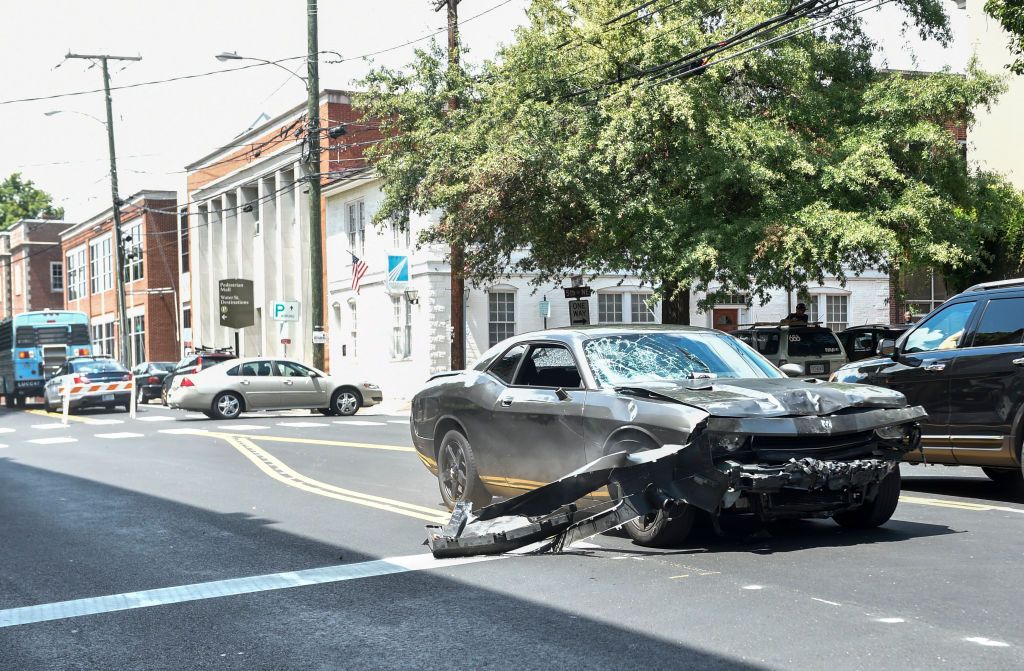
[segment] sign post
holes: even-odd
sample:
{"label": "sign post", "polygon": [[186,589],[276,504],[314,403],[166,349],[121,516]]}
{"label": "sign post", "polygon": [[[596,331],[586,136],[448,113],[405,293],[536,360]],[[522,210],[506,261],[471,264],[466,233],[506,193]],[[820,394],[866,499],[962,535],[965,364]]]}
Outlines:
{"label": "sign post", "polygon": [[219,303],[220,325],[227,328],[239,329],[252,326],[255,320],[255,314],[253,302],[253,281],[245,279],[224,279],[219,281]]}

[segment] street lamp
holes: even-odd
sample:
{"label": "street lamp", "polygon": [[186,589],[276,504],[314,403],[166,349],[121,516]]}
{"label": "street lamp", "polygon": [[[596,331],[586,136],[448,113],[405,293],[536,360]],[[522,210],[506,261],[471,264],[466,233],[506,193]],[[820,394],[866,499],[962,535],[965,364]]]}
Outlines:
{"label": "street lamp", "polygon": [[60,114],[75,114],[89,118],[105,126],[106,126],[106,122],[90,114],[72,110],[61,110],[52,110],[42,113],[46,116],[54,116]]}
{"label": "street lamp", "polygon": [[[310,313],[313,332],[320,331],[324,326],[323,303],[323,246],[321,226],[321,180],[320,139],[319,80],[318,71],[319,57],[317,21],[317,0],[307,0],[307,76],[303,77],[277,62],[264,59],[240,55],[236,52],[222,52],[214,57],[219,61],[249,60],[275,66],[286,71],[292,76],[302,81],[307,93],[307,136],[308,150],[305,154],[306,175],[309,181],[308,216],[310,227],[309,259],[311,300]],[[326,367],[323,342],[313,342],[313,367],[321,370]]]}

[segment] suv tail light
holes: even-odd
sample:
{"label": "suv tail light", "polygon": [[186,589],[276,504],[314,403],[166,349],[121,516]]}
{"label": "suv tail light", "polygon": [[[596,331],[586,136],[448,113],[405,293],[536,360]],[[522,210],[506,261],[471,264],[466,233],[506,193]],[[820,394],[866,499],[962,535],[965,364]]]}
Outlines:
{"label": "suv tail light", "polygon": [[88,349],[82,348],[81,348],[77,350],[77,354],[80,356],[88,356],[89,352]]}
{"label": "suv tail light", "polygon": [[195,386],[193,382],[188,377],[184,377],[180,385],[180,387],[193,387]]}
{"label": "suv tail light", "polygon": [[203,358],[204,357],[200,356],[197,358],[195,370],[197,371],[202,370],[203,362]]}
{"label": "suv tail light", "polygon": [[158,377],[154,376],[149,376],[147,379],[146,383],[149,384],[158,384],[160,381]]}

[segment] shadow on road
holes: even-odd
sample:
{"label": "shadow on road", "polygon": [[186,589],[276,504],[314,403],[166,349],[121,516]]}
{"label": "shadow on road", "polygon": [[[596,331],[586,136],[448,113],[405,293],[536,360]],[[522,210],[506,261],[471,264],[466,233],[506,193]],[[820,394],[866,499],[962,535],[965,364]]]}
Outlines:
{"label": "shadow on road", "polygon": [[965,477],[917,476],[910,478],[904,478],[902,482],[903,491],[938,494],[997,502],[1020,504],[1024,503],[1024,487],[1004,485],[993,481],[987,478]]}
{"label": "shadow on road", "polygon": [[[428,571],[140,608],[0,629],[0,668],[335,669],[515,668],[520,669],[585,668],[708,669],[751,671],[760,667],[627,628],[577,613],[571,617],[559,609]],[[272,528],[276,521],[237,512],[216,512],[0,458],[0,534],[4,556],[0,571],[0,609],[246,576],[372,560],[379,557]],[[487,572],[507,561],[444,570],[456,576],[472,570],[476,581],[487,580]],[[351,524],[368,525],[368,518],[339,505],[338,515],[350,515]],[[417,539],[410,539],[408,555],[424,552]],[[561,601],[571,608],[569,592]]]}

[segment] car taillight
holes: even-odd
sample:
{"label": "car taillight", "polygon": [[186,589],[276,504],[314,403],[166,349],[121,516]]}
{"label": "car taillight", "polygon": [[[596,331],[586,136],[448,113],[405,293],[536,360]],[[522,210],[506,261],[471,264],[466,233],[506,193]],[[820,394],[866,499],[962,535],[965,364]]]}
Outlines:
{"label": "car taillight", "polygon": [[72,379],[74,384],[87,384],[91,382],[89,378],[85,376],[76,376]]}
{"label": "car taillight", "polygon": [[196,369],[197,371],[202,369],[203,360],[203,356],[201,356],[197,358],[196,365]]}
{"label": "car taillight", "polygon": [[27,351],[22,351],[18,353],[18,358],[21,359],[28,359],[32,358],[32,353]]}
{"label": "car taillight", "polygon": [[155,376],[149,376],[147,379],[147,384],[156,384],[160,382],[159,378]]}
{"label": "car taillight", "polygon": [[124,381],[130,380],[132,379],[132,375],[129,373],[127,373],[122,376],[122,380],[126,380]]}
{"label": "car taillight", "polygon": [[89,349],[81,348],[77,350],[77,354],[80,356],[88,356],[89,353],[88,350]]}
{"label": "car taillight", "polygon": [[180,385],[182,387],[193,387],[195,386],[193,382],[188,377],[184,377]]}

